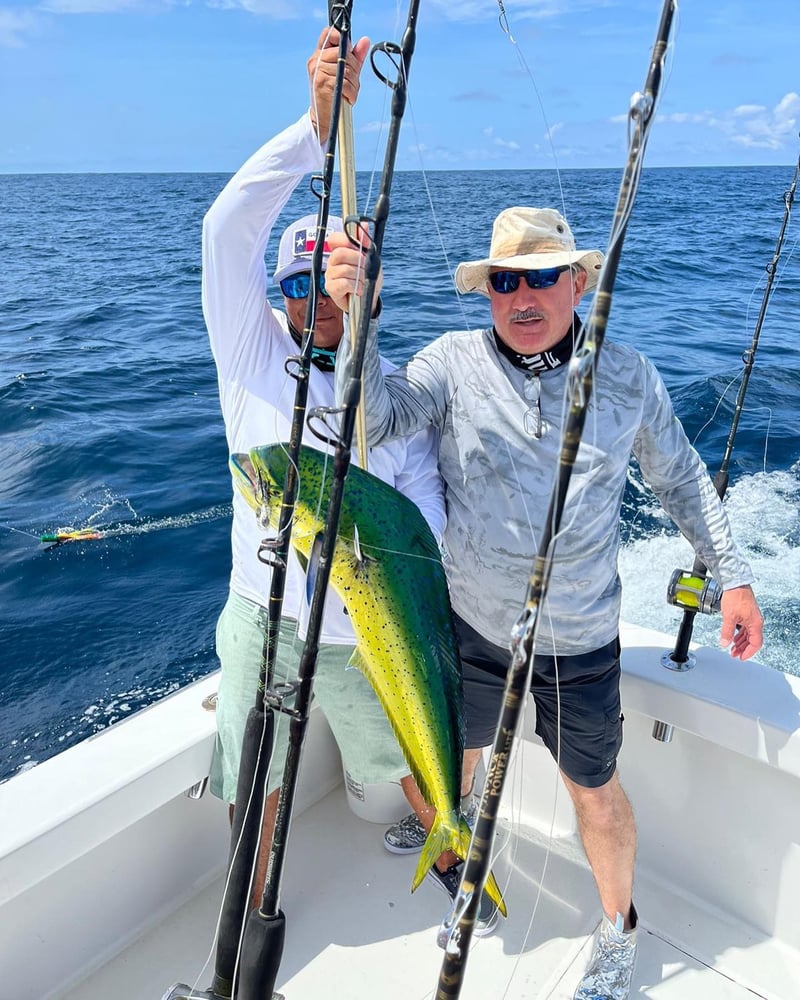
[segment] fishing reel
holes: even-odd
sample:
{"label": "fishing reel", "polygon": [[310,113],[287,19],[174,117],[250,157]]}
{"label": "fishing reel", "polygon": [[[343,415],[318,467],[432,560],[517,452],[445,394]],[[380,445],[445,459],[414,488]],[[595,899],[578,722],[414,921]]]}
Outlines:
{"label": "fishing reel", "polygon": [[714,579],[698,575],[692,571],[674,570],[667,589],[667,602],[672,605],[690,611],[703,614],[714,614],[719,612],[721,605],[722,589]]}

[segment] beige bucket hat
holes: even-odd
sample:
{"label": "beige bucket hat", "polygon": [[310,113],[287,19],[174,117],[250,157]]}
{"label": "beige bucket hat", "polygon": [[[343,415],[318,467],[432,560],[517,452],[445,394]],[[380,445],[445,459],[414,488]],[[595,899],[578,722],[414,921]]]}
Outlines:
{"label": "beige bucket hat", "polygon": [[599,250],[578,251],[569,225],[559,212],[550,208],[511,207],[501,212],[495,219],[488,258],[482,260],[463,262],[457,266],[455,274],[456,286],[461,293],[476,292],[489,296],[487,284],[490,268],[517,270],[549,268],[570,264],[579,264],[587,272],[586,292],[596,287],[604,258]]}

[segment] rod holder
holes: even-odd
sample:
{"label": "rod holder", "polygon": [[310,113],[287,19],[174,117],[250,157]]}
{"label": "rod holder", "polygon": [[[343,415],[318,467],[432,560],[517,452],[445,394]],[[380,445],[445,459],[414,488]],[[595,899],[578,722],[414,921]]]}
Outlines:
{"label": "rod holder", "polygon": [[185,794],[189,799],[198,800],[202,797],[208,784],[208,777],[206,776],[186,790]]}
{"label": "rod holder", "polygon": [[674,726],[655,719],[652,732],[652,737],[659,742],[668,743],[672,741],[674,733]]}
{"label": "rod holder", "polygon": [[666,668],[677,672],[686,671],[694,668],[696,664],[696,657],[694,653],[688,652],[686,659],[682,661],[674,659],[672,652],[665,652],[661,658],[661,665]]}
{"label": "rod holder", "polygon": [[[164,993],[162,1000],[230,1000],[229,995],[224,995],[216,992],[212,989],[206,990],[193,990],[190,986],[183,984],[176,984]],[[277,992],[272,992],[272,1000],[285,1000],[284,995]]]}

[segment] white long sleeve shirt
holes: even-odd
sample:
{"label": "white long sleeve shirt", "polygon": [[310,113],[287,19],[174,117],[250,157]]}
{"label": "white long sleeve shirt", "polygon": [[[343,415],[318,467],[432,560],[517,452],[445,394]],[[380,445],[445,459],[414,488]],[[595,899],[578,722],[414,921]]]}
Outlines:
{"label": "white long sleeve shirt", "polygon": [[[567,365],[535,376],[514,367],[497,349],[492,329],[446,333],[418,352],[406,366],[384,377],[378,364],[375,337],[368,340],[363,373],[370,442],[378,443],[433,425],[440,433],[439,467],[446,486],[447,524],[444,538],[449,587],[454,611],[489,641],[505,647],[521,611],[550,500],[566,414],[565,393]],[[607,340],[601,352],[583,435],[568,490],[546,601],[541,608],[538,648],[539,653],[580,654],[612,641],[618,630],[621,590],[617,562],[620,539],[620,509],[631,454],[663,506],[720,584],[726,589],[753,582],[752,573],[733,541],[727,517],[705,467],[676,418],[666,389],[653,364],[636,350]],[[350,350],[343,339],[337,366],[337,382],[344,386]],[[540,394],[537,420],[528,419],[537,390]],[[540,418],[540,437],[530,431]]]}
{"label": "white long sleeve shirt", "polygon": [[[288,357],[299,354],[284,313],[271,308],[266,296],[268,282],[265,253],[273,225],[300,179],[322,167],[323,153],[307,114],[258,150],[230,180],[204,218],[202,250],[202,305],[218,374],[220,400],[230,452],[246,452],[252,447],[289,439],[296,384],[283,368]],[[416,503],[439,540],[445,523],[443,492],[437,466],[435,431],[428,427],[421,432],[369,451],[369,471],[397,488]],[[231,590],[244,597],[266,606],[272,571],[257,558],[258,547],[265,535],[243,497],[234,489]],[[338,597],[329,590],[321,637],[322,642],[354,644],[353,630]],[[304,573],[292,552],[286,580],[283,614],[302,621],[307,613]],[[307,408],[334,405],[334,374],[311,367]],[[302,440],[317,449],[325,446],[305,428]],[[380,358],[380,371],[387,374],[394,366]]]}

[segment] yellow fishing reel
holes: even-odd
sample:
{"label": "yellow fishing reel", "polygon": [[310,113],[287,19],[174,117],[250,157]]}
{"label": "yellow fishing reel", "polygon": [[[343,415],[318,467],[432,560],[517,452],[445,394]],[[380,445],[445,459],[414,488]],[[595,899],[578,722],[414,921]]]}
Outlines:
{"label": "yellow fishing reel", "polygon": [[714,579],[698,575],[691,571],[674,570],[667,589],[667,600],[669,604],[694,612],[704,614],[714,614],[719,612],[721,605],[722,589]]}

